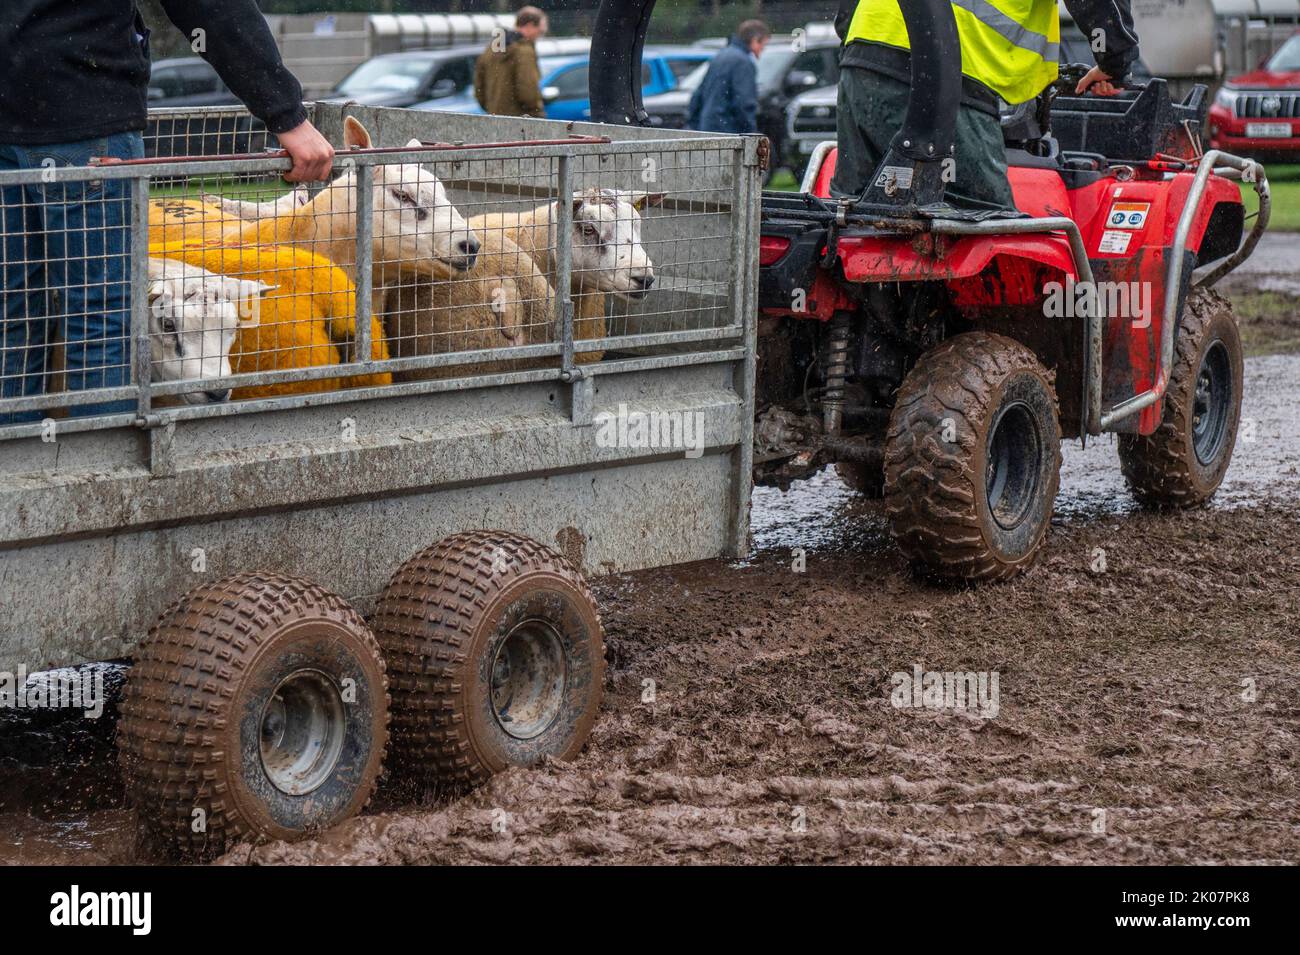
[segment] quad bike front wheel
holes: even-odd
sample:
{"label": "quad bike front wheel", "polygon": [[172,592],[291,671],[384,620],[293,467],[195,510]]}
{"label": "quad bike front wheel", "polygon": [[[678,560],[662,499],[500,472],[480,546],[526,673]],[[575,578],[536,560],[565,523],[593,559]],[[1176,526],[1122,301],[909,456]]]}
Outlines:
{"label": "quad bike front wheel", "polygon": [[398,777],[425,785],[478,783],[509,767],[534,765],[546,758],[573,759],[582,748],[599,712],[604,676],[603,632],[594,600],[579,570],[560,554],[528,538],[502,531],[478,531],[453,535],[409,559],[398,571],[381,596],[373,621],[392,679],[394,720],[391,762]]}
{"label": "quad bike front wheel", "polygon": [[1012,577],[1033,564],[1050,522],[1059,479],[1060,437],[1056,399],[1050,375],[1027,347],[1007,337],[980,331],[955,335],[922,356],[901,385],[890,421],[885,458],[886,511],[896,543],[915,566],[939,578],[965,580],[1000,580]]}
{"label": "quad bike front wheel", "polygon": [[380,774],[387,738],[388,708],[387,681],[378,645],[362,618],[341,598],[303,579],[251,572],[196,587],[164,612],[141,644],[127,678],[119,730],[119,753],[144,840],[169,855],[204,858],[222,853],[244,838],[292,839],[337,823],[359,812],[370,799]]}
{"label": "quad bike front wheel", "polygon": [[1218,488],[1231,461],[1239,425],[1243,376],[1243,353],[1239,330],[1229,302],[1211,289],[1194,289],[1187,298],[1177,333],[1173,363],[1160,424],[1151,435],[1120,435],[1119,454],[1123,474],[1134,496],[1142,504],[1154,507],[1188,507],[1207,502]]}

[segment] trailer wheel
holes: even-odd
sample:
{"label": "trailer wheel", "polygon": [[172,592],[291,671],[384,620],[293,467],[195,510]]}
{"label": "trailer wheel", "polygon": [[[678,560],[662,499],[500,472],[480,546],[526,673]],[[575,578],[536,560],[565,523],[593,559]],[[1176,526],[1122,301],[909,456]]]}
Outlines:
{"label": "trailer wheel", "polygon": [[979,580],[1008,579],[1032,565],[1049,526],[1059,479],[1060,437],[1055,394],[1049,373],[1026,346],[1000,335],[977,331],[954,336],[922,356],[899,388],[886,442],[886,510],[898,547],[919,568],[941,578]]}
{"label": "trailer wheel", "polygon": [[119,753],[145,839],[170,854],[204,858],[222,853],[244,838],[293,839],[337,823],[359,812],[370,799],[381,771],[386,743],[389,705],[384,665],[376,640],[363,620],[343,599],[301,578],[248,572],[195,588],[164,612],[140,646],[127,678],[119,728]]}
{"label": "trailer wheel", "polygon": [[392,683],[394,706],[392,762],[395,773],[422,784],[479,782],[508,767],[534,765],[548,756],[566,760],[575,757],[585,742],[599,711],[604,675],[603,635],[596,604],[580,572],[564,557],[535,541],[503,531],[477,531],[453,535],[409,559],[397,572],[379,600],[374,620]]}
{"label": "trailer wheel", "polygon": [[1173,365],[1160,425],[1151,435],[1121,435],[1118,442],[1122,472],[1135,498],[1144,505],[1156,507],[1187,507],[1207,502],[1217,490],[1230,463],[1236,441],[1242,396],[1243,356],[1239,330],[1229,301],[1210,289],[1195,289],[1187,297],[1176,339]]}

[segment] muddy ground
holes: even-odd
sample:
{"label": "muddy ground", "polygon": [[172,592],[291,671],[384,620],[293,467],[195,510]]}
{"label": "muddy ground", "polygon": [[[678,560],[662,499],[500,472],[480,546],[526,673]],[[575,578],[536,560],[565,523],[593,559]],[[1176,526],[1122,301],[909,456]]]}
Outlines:
{"label": "muddy ground", "polygon": [[[428,794],[419,806],[382,799],[370,813],[300,844],[241,847],[225,863],[717,862],[1194,863],[1296,862],[1300,852],[1300,354],[1266,354],[1300,349],[1300,308],[1289,290],[1259,270],[1235,280],[1250,348],[1244,418],[1250,430],[1212,507],[1171,516],[1134,509],[1123,489],[1112,440],[1066,449],[1058,516],[1040,565],[1018,582],[976,589],[939,588],[914,579],[891,546],[879,505],[856,498],[828,473],[788,493],[760,489],[754,499],[755,555],[746,563],[708,562],[597,580],[611,663],[604,709],[587,749],[575,763],[508,773],[471,794]],[[0,784],[0,862],[137,862],[134,815],[122,807],[106,735],[65,742],[56,729],[36,726],[6,746],[45,767]],[[915,670],[997,673],[997,713],[891,705],[895,674]],[[1263,258],[1286,273],[1300,259],[1275,242]],[[807,552],[804,572],[793,569],[795,548]]]}

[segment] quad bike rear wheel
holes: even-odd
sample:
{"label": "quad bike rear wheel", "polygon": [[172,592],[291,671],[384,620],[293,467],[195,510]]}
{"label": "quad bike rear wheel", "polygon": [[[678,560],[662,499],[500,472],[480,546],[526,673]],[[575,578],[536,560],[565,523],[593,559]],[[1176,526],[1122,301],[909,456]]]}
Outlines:
{"label": "quad bike rear wheel", "polygon": [[1210,289],[1194,289],[1187,298],[1177,333],[1173,363],[1160,424],[1151,435],[1120,435],[1119,454],[1123,474],[1134,496],[1142,504],[1154,507],[1189,507],[1207,502],[1218,488],[1231,461],[1239,425],[1243,375],[1243,354],[1239,330],[1229,301]]}
{"label": "quad bike rear wheel", "polygon": [[144,841],[169,855],[203,858],[221,854],[243,838],[293,839],[337,823],[359,812],[370,799],[381,771],[387,738],[388,698],[384,666],[377,642],[361,617],[339,597],[301,578],[248,572],[194,588],[163,613],[139,648],[127,678],[119,728],[119,753]]}
{"label": "quad bike rear wheel", "polygon": [[923,355],[901,384],[890,421],[885,458],[886,511],[898,546],[917,568],[945,579],[1002,580],[1020,573],[1034,562],[1049,525],[1059,480],[1060,438],[1056,399],[1050,374],[1026,346],[1002,335],[976,331],[952,337]]}
{"label": "quad bike rear wheel", "polygon": [[560,554],[528,538],[501,531],[478,531],[453,535],[411,558],[398,570],[381,597],[373,620],[392,680],[394,721],[391,763],[399,778],[425,785],[478,783],[511,766],[532,766],[547,757],[570,760],[581,750],[598,714],[605,679],[603,635],[596,604],[579,570]]}

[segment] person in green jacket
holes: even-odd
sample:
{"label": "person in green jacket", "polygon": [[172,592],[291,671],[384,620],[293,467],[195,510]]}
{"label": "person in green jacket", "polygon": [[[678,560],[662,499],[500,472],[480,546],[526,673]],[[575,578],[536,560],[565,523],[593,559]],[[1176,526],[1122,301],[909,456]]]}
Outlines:
{"label": "person in green jacket", "polygon": [[547,33],[548,23],[546,14],[537,7],[527,6],[520,9],[516,15],[515,30],[499,30],[476,62],[474,88],[476,99],[486,112],[497,115],[543,117],[544,109],[540,88],[540,77],[535,42]]}

